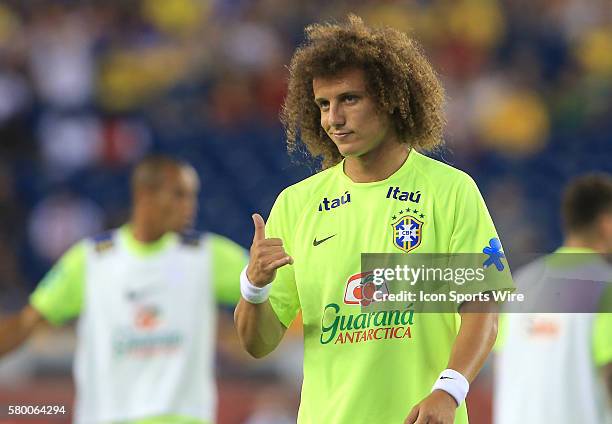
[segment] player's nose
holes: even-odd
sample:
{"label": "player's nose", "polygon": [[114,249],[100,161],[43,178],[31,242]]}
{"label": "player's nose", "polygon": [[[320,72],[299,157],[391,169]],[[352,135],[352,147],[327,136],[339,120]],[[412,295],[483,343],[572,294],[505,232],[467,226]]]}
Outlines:
{"label": "player's nose", "polygon": [[339,103],[331,102],[330,104],[328,116],[328,123],[330,127],[335,128],[342,127],[346,122],[345,115],[343,109]]}

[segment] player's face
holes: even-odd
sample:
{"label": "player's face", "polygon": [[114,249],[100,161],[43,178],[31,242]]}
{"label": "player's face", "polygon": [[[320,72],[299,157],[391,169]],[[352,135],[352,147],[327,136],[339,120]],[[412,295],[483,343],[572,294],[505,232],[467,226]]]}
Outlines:
{"label": "player's face", "polygon": [[375,100],[367,91],[364,71],[360,69],[349,69],[335,76],[326,78],[319,77],[313,79],[313,89],[315,101],[320,110],[321,118],[321,125],[340,152],[345,157],[358,157],[384,148],[388,143],[392,142],[395,134],[389,115],[379,112]]}
{"label": "player's face", "polygon": [[156,208],[160,222],[165,231],[181,231],[190,227],[193,223],[197,210],[197,197],[199,190],[199,179],[194,169],[188,166],[184,166],[178,169],[168,170],[166,173],[166,177],[156,196]]}

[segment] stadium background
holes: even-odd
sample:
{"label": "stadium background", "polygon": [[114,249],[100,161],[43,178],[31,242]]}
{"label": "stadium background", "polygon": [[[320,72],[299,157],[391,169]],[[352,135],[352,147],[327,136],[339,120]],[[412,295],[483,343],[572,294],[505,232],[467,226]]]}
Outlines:
{"label": "stadium background", "polygon": [[[384,23],[411,32],[422,43],[444,82],[448,94],[446,148],[438,157],[470,173],[481,188],[511,261],[513,252],[549,252],[562,241],[557,209],[561,187],[572,177],[591,170],[612,171],[612,10],[607,0],[314,1],[258,0],[8,1],[0,3],[0,310],[4,315],[21,307],[39,279],[68,246],[81,237],[121,224],[129,215],[128,176],[131,165],[147,152],[166,152],[194,163],[203,181],[197,229],[216,231],[248,247],[252,237],[251,212],[267,214],[280,189],[312,173],[312,165],[297,164],[287,157],[277,114],[285,92],[286,65],[295,46],[303,39],[303,26],[316,21],[343,18],[351,10],[372,24]],[[300,336],[296,332],[271,359],[254,363],[238,350],[228,313],[222,325],[218,365],[220,383],[219,423],[283,423],[292,421],[299,396]],[[24,349],[0,362],[0,404],[67,404],[71,410],[70,360],[74,342],[72,328],[37,335]],[[490,422],[491,374],[488,367],[473,388],[470,403],[473,424]]]}

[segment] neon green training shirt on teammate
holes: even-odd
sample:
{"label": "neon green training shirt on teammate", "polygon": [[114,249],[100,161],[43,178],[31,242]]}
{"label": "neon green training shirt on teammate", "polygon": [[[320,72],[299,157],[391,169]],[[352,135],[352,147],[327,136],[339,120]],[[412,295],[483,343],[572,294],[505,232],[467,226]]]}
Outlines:
{"label": "neon green training shirt on teammate", "polygon": [[[408,314],[395,311],[372,315],[361,312],[356,282],[360,278],[360,253],[481,253],[497,235],[484,202],[475,183],[467,174],[412,150],[403,166],[386,180],[368,183],[354,183],[343,173],[344,162],[285,189],[276,200],[266,226],[267,237],[280,237],[288,254],[294,258],[294,264],[280,268],[272,285],[270,303],[281,322],[288,327],[301,309],[304,328],[304,376],[298,422],[302,424],[403,423],[413,406],[428,395],[440,372],[446,368],[460,323],[459,315],[455,313]],[[457,411],[455,423],[467,423],[467,411],[464,402]]]}
{"label": "neon green training shirt on teammate", "polygon": [[135,239],[128,225],[95,237],[80,241],[67,252],[44,278],[31,296],[30,303],[50,323],[57,325],[78,317],[77,340],[74,371],[76,387],[74,422],[78,424],[197,424],[213,423],[216,415],[216,388],[214,376],[214,350],[216,335],[216,303],[235,304],[240,295],[238,281],[240,271],[247,262],[246,252],[239,246],[219,235],[192,233],[183,235],[168,233],[154,243],[144,244]]}

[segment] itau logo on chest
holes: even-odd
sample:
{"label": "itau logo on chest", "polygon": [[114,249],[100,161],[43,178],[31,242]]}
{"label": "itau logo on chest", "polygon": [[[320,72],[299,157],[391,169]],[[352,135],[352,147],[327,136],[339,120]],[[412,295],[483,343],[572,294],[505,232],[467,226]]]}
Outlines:
{"label": "itau logo on chest", "polygon": [[407,202],[409,201],[415,203],[419,203],[421,196],[420,191],[412,192],[406,191],[402,191],[401,187],[397,187],[389,186],[386,196],[387,199],[392,199]]}
{"label": "itau logo on chest", "polygon": [[351,195],[347,190],[343,195],[337,198],[328,199],[327,197],[324,197],[320,203],[317,211],[328,211],[334,209],[351,202]]}

